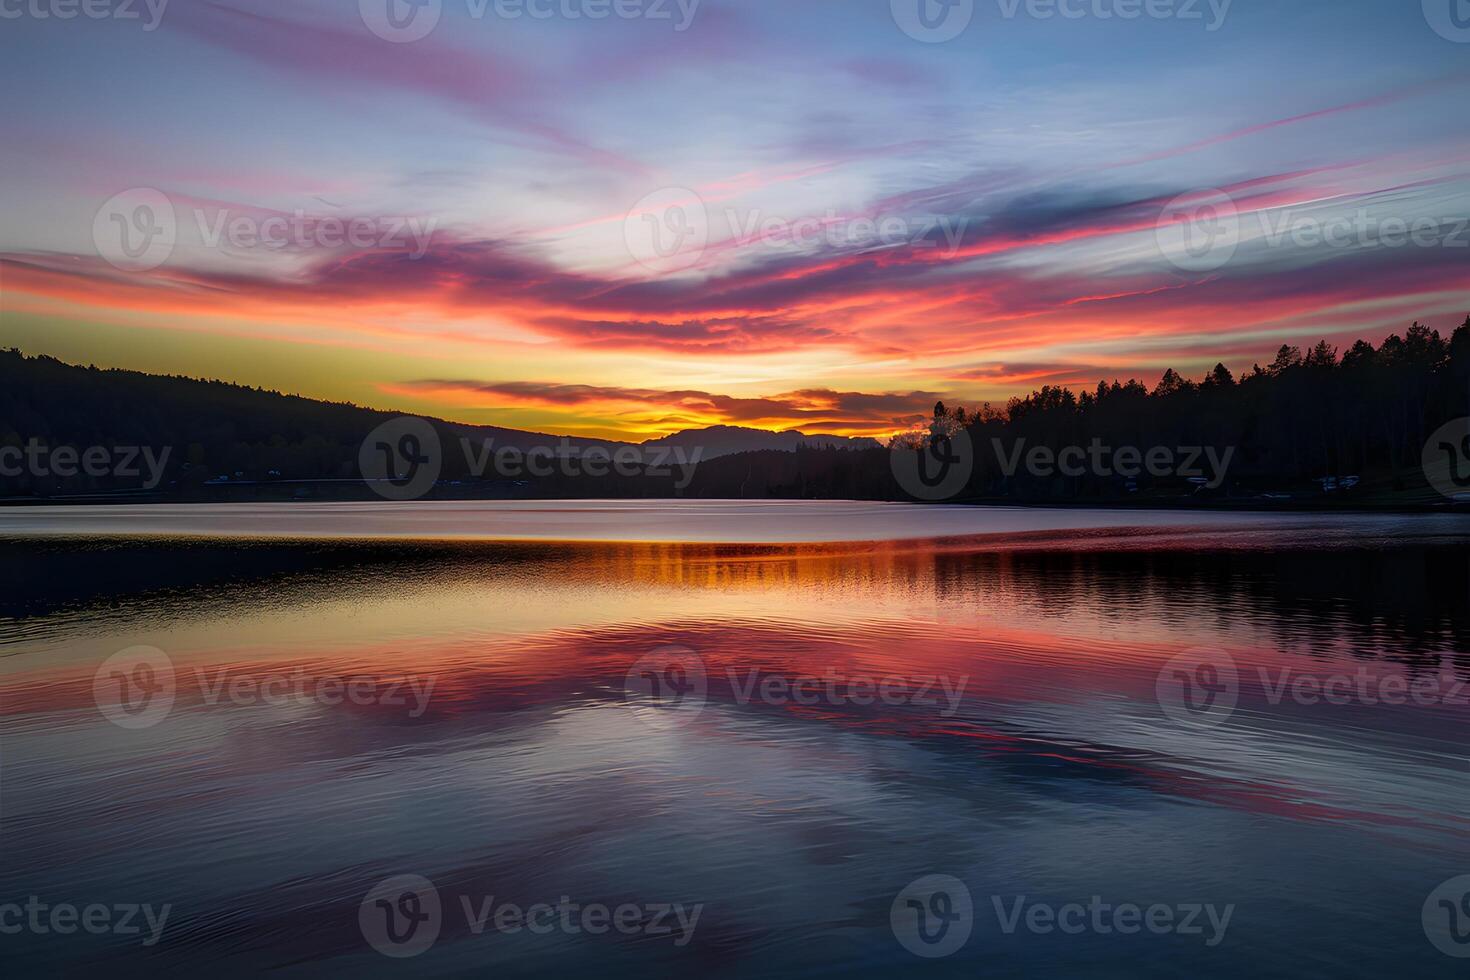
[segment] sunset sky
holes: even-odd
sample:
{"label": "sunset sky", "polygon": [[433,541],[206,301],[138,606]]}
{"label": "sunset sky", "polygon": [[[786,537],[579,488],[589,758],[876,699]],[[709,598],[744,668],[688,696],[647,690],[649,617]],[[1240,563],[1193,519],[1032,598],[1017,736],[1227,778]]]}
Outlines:
{"label": "sunset sky", "polygon": [[[1284,344],[1381,338],[1417,319],[1448,330],[1470,313],[1470,35],[1434,14],[1436,0],[1202,0],[1185,16],[1121,18],[1129,0],[1072,0],[1073,17],[1039,16],[1006,0],[930,10],[971,17],[952,39],[926,38],[898,0],[617,0],[642,16],[590,16],[615,0],[423,0],[321,0],[134,3],[139,19],[41,16],[53,0],[6,0],[0,31],[7,125],[0,146],[0,344],[77,362],[207,377],[443,417],[559,433],[640,438],[716,423],[881,436],[905,427],[935,403],[999,402],[1045,383],[1085,386],[1134,375],[1152,384],[1167,366],[1198,377],[1220,359],[1238,373]],[[137,257],[120,248],[148,232],[154,250]]]}

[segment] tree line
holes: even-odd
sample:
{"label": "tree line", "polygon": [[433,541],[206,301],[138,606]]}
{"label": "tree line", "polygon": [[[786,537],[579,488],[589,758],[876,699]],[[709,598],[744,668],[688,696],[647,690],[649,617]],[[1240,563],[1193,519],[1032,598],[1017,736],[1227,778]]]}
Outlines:
{"label": "tree line", "polygon": [[[1049,384],[998,407],[985,403],[969,409],[938,404],[927,423],[897,440],[898,447],[934,448],[938,440],[969,445],[965,477],[944,499],[998,502],[1308,500],[1395,504],[1435,501],[1419,466],[1426,438],[1446,421],[1470,415],[1470,322],[1469,318],[1448,337],[1418,322],[1376,346],[1361,339],[1342,352],[1323,341],[1307,349],[1282,344],[1273,361],[1236,377],[1221,363],[1197,381],[1168,369],[1151,389],[1138,379],[1102,381],[1087,391]],[[372,498],[358,471],[359,449],[368,433],[395,414],[220,382],[73,365],[13,349],[0,352],[0,461],[15,459],[14,449],[38,442],[47,446],[170,446],[159,485],[142,499]],[[469,471],[457,450],[445,452],[443,475],[432,497],[695,497],[907,500],[914,496],[895,471],[891,449],[802,448],[748,452],[701,460],[690,476],[649,473],[596,477],[556,474],[509,479]],[[1214,447],[1231,450],[1229,470],[1215,486],[1177,474],[1061,473],[1014,466],[1018,452],[1091,445],[1110,447]],[[0,498],[57,500],[80,495],[137,491],[138,480],[117,474],[45,474],[0,466]],[[505,439],[528,434],[430,420],[447,448],[490,431]]]}

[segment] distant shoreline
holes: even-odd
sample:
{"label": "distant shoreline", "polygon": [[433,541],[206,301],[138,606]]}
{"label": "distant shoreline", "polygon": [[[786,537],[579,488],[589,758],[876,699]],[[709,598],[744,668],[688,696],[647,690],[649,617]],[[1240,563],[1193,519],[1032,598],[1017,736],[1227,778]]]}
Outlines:
{"label": "distant shoreline", "polygon": [[127,507],[155,505],[205,507],[228,505],[307,506],[325,504],[356,503],[402,506],[430,503],[584,503],[591,502],[644,503],[823,503],[898,504],[976,508],[1022,508],[1040,510],[1125,510],[1132,511],[1327,514],[1470,514],[1470,500],[1458,501],[1446,499],[1439,502],[1343,500],[1340,504],[1322,495],[1281,500],[1170,497],[1044,501],[1003,498],[961,499],[938,501],[837,498],[766,497],[754,498],[726,497],[469,496],[429,496],[413,501],[392,501],[371,493],[303,498],[281,495],[232,496],[225,499],[155,493],[143,491],[50,497],[0,498],[0,510],[48,507]]}

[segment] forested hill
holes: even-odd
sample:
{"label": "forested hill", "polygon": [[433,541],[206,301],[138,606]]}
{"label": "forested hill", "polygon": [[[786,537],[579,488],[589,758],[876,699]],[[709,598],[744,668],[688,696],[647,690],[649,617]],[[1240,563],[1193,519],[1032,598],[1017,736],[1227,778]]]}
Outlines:
{"label": "forested hill", "polygon": [[[769,497],[1070,503],[1115,502],[1269,506],[1445,506],[1470,488],[1470,435],[1444,434],[1470,415],[1470,322],[1469,318],[1447,338],[1417,323],[1376,345],[1361,340],[1341,352],[1323,342],[1305,350],[1283,345],[1272,362],[1235,377],[1222,364],[1197,381],[1168,370],[1152,388],[1137,380],[1100,382],[1091,390],[1045,387],[1001,406],[935,406],[933,417],[899,444],[944,460],[948,482],[936,493],[903,478],[901,455],[859,439],[847,441],[718,427],[704,448],[696,431],[639,446],[429,420],[443,448],[441,470],[425,496],[432,498],[575,497]],[[0,354],[0,499],[87,500],[378,499],[362,478],[359,453],[369,433],[398,414],[225,383],[80,366],[12,350]],[[150,488],[135,474],[56,473],[57,467],[14,464],[19,450],[37,445],[75,449],[145,447],[159,460],[158,479]],[[460,448],[466,442],[506,449],[632,454],[641,464],[591,476],[571,466],[540,474],[487,469]],[[1424,460],[1442,452],[1457,481],[1430,480]],[[1152,451],[1170,460],[1173,469],[1116,465]],[[738,445],[780,447],[738,453]]]}

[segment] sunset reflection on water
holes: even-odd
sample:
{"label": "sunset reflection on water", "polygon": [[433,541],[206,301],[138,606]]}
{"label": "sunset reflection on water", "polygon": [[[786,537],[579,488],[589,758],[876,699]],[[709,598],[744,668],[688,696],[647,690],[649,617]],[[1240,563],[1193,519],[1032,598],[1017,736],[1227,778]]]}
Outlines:
{"label": "sunset reflection on water", "polygon": [[[445,895],[705,902],[702,920],[687,946],[624,937],[476,935],[453,908],[416,972],[690,968],[891,973],[914,962],[889,932],[888,903],[915,877],[938,872],[964,879],[983,907],[970,943],[939,966],[956,974],[1018,975],[1043,965],[1233,973],[1274,954],[1327,969],[1412,963],[1420,975],[1449,975],[1449,961],[1424,942],[1416,912],[1426,893],[1469,859],[1464,704],[1309,704],[1272,695],[1273,677],[1334,674],[1466,677],[1468,566],[1461,538],[1392,549],[1184,550],[1164,534],[1098,543],[1084,535],[846,545],[742,545],[406,543],[10,542],[3,561],[65,585],[58,591],[16,578],[4,611],[4,893],[131,895],[175,907],[165,941],[148,948],[85,936],[60,955],[68,967],[120,964],[125,971],[201,967],[228,953],[244,966],[384,972],[395,965],[365,945],[356,920],[363,894],[390,874],[423,874]],[[996,936],[989,894],[1235,902],[1231,939],[1197,963],[1185,938]],[[138,645],[166,653],[177,685],[167,716],[133,731],[99,715],[93,677],[107,657]],[[1240,669],[1239,705],[1223,724],[1183,725],[1162,709],[1155,687],[1170,658],[1195,649],[1224,651]],[[692,652],[704,674],[696,711],[650,699],[628,685],[639,660],[671,645]],[[791,683],[837,677],[838,692],[802,704]],[[321,684],[355,681],[374,697],[323,699]],[[57,947],[19,946],[21,964],[56,965]],[[852,681],[890,684],[890,697],[852,697]]]}

